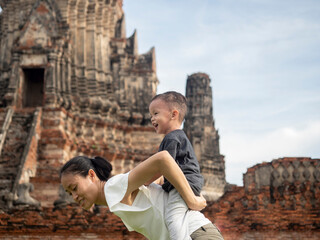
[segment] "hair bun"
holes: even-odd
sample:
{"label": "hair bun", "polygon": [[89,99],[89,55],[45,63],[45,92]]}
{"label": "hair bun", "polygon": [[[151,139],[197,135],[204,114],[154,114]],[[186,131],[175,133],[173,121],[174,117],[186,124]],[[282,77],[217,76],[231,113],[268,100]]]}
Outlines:
{"label": "hair bun", "polygon": [[90,160],[95,168],[97,174],[101,180],[106,180],[109,178],[110,174],[111,170],[112,172],[112,167],[111,163],[107,160],[99,156],[97,156]]}

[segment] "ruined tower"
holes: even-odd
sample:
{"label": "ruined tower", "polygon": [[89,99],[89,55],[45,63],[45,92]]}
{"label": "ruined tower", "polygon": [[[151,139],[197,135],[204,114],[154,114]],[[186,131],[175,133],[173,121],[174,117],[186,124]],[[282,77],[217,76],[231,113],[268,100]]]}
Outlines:
{"label": "ruined tower", "polygon": [[155,55],[154,48],[142,55],[138,55],[137,35],[135,31],[131,37],[126,38],[125,17],[120,0],[100,1],[74,0],[70,1],[50,0],[28,0],[24,1],[1,1],[1,6],[3,10],[1,14],[1,44],[0,66],[1,76],[0,81],[1,87],[0,98],[2,107],[13,106],[20,108],[40,106],[51,107],[63,107],[79,113],[88,108],[92,108],[94,112],[102,112],[107,113],[111,110],[116,112],[119,117],[139,124],[144,121],[149,99],[155,94],[158,81],[156,75]]}
{"label": "ruined tower", "polygon": [[[148,103],[156,93],[158,81],[156,74],[155,51],[153,47],[145,54],[138,54],[137,34],[136,30],[130,37],[126,38],[125,17],[122,7],[122,0],[27,0],[23,1],[0,1],[1,10],[0,17],[0,125],[1,129],[0,154],[0,208],[25,201],[28,197],[30,204],[50,206],[58,196],[59,183],[58,170],[63,163],[75,155],[83,154],[92,156],[97,155],[103,156],[111,160],[116,173],[126,171],[156,151],[160,140],[149,123]],[[34,189],[32,196],[39,201],[33,201],[29,196],[29,189]]]}
{"label": "ruined tower", "polygon": [[212,90],[210,84],[211,81],[208,75],[204,73],[195,73],[187,77],[186,94],[188,102],[188,113],[185,120],[184,129],[193,146],[201,168],[202,175],[204,176],[205,182],[203,190],[203,194],[206,196],[207,200],[214,200],[221,196],[224,192],[224,188],[226,184],[225,175],[225,167],[224,156],[220,154],[219,143],[219,135],[215,127],[213,116],[212,97]]}

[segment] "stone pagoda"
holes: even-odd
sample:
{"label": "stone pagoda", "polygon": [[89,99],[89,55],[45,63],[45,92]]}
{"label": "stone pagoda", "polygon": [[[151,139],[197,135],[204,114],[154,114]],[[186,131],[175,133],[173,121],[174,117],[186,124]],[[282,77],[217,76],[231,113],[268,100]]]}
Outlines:
{"label": "stone pagoda", "polygon": [[215,125],[213,117],[212,96],[212,90],[210,84],[211,81],[208,75],[204,73],[195,73],[187,77],[186,94],[188,102],[188,113],[185,120],[184,129],[193,146],[201,168],[201,172],[204,177],[205,181],[203,193],[207,200],[215,200],[223,194],[226,183],[225,176],[225,165],[224,156],[220,154],[219,143],[219,136],[218,132],[215,128]]}
{"label": "stone pagoda", "polygon": [[[58,170],[64,162],[76,155],[83,154],[91,156],[98,155],[103,156],[113,162],[115,173],[127,171],[141,161],[157,151],[161,136],[156,135],[149,122],[148,104],[156,93],[158,82],[156,71],[155,52],[154,48],[143,54],[138,54],[137,34],[136,30],[128,39],[126,35],[125,18],[121,0],[35,0],[13,1],[1,0],[0,27],[0,125],[1,129],[0,154],[0,208],[10,207],[14,204],[25,203],[46,206],[52,205],[53,201],[58,198],[59,181]],[[28,192],[33,189],[31,198]]]}

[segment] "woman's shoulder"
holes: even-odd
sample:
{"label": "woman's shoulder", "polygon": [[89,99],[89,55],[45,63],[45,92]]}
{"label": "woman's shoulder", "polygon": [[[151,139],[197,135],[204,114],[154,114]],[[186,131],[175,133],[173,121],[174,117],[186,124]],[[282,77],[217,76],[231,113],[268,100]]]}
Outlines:
{"label": "woman's shoulder", "polygon": [[123,183],[127,183],[128,182],[128,178],[129,172],[127,173],[123,173],[112,176],[111,178],[107,180],[106,185],[109,187]]}
{"label": "woman's shoulder", "polygon": [[122,200],[127,190],[128,184],[128,174],[130,173],[125,173],[123,174],[118,174],[110,178],[106,183],[104,187],[104,192],[107,203],[110,209]]}

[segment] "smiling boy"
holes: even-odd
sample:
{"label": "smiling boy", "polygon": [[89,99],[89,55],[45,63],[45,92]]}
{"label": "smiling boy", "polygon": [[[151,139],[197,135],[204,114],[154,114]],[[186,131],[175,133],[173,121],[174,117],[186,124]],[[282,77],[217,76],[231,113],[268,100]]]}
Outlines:
{"label": "smiling boy", "polygon": [[[159,151],[165,150],[169,152],[183,172],[195,195],[200,196],[201,189],[203,185],[203,178],[200,172],[200,167],[192,146],[184,131],[180,128],[187,112],[187,102],[185,97],[179,93],[174,91],[170,91],[155,96],[150,102],[149,109],[152,124],[156,132],[156,133],[165,135],[159,147]],[[170,238],[176,240],[182,240],[191,239],[189,235],[195,231],[201,231],[205,228],[194,229],[190,220],[192,217],[192,211],[188,211],[188,208],[177,191],[169,181],[165,179],[162,188],[169,193],[169,203],[165,211],[165,220],[170,234]],[[151,182],[162,176],[153,176],[155,177],[149,181]],[[204,221],[202,227],[207,227],[208,223]],[[216,228],[212,223],[209,227]]]}

